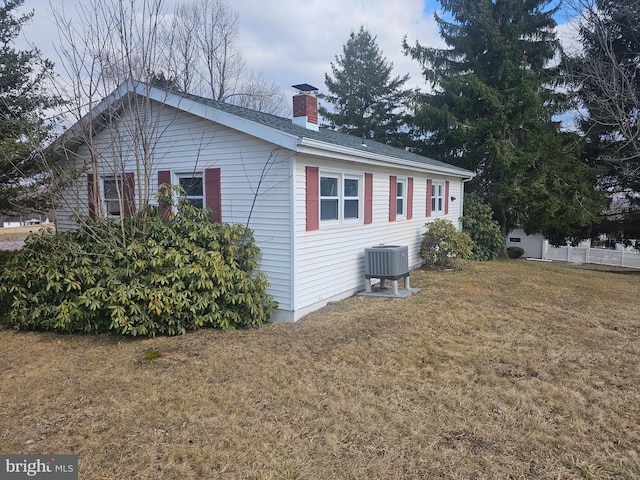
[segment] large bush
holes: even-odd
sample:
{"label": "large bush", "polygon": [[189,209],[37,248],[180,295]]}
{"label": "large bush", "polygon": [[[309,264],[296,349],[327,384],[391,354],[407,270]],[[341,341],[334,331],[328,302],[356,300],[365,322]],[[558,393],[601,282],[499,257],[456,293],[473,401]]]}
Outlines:
{"label": "large bush", "polygon": [[457,266],[457,262],[461,259],[470,258],[472,242],[468,234],[464,232],[458,231],[451,221],[444,219],[437,219],[432,222],[426,224],[426,230],[423,236],[420,253],[424,261],[425,266],[431,268],[435,267],[440,268],[452,268]]}
{"label": "large bush", "polygon": [[463,231],[468,233],[473,242],[472,253],[470,258],[474,260],[485,261],[493,260],[498,257],[502,250],[503,246],[503,239],[499,224],[493,217],[493,213],[491,207],[483,202],[478,196],[474,194],[464,196],[464,215],[462,218]]}
{"label": "large bush", "polygon": [[256,270],[259,252],[250,230],[239,225],[215,224],[209,220],[207,212],[184,204],[178,214],[169,219],[163,219],[157,208],[153,207],[120,223],[82,218],[83,227],[73,232],[55,235],[33,235],[28,238],[22,251],[14,257],[0,278],[0,297],[11,300],[0,305],[6,323],[18,329],[40,329],[67,332],[85,332],[94,333],[110,331],[125,335],[154,336],[158,334],[180,334],[203,327],[232,328],[259,325],[266,321],[275,308],[275,302],[266,292],[268,282],[264,274]]}

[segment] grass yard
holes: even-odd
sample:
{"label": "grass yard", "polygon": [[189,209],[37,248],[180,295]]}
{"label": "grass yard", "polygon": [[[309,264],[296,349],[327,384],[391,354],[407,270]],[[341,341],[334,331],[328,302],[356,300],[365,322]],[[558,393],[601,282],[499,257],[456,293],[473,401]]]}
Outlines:
{"label": "grass yard", "polygon": [[260,329],[230,332],[202,331],[182,337],[133,340],[104,335],[96,337],[0,330],[0,453],[78,453],[81,479],[433,479],[640,479],[640,272],[521,260],[469,264],[461,272],[413,272],[411,282],[421,293],[404,300],[351,298],[325,307],[295,324],[273,324]]}
{"label": "grass yard", "polygon": [[51,224],[34,225],[32,226],[18,227],[0,228],[0,242],[5,241],[20,241],[25,240],[28,235],[32,233],[36,234],[40,232],[43,228],[49,228],[54,229],[56,224],[50,223]]}

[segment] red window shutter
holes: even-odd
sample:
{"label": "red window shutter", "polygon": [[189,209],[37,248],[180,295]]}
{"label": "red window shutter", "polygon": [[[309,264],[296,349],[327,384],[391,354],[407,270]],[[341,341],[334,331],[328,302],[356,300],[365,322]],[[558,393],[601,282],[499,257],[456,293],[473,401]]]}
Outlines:
{"label": "red window shutter", "polygon": [[413,177],[409,177],[407,183],[407,198],[406,219],[412,219],[413,213],[413,187],[414,181]]}
{"label": "red window shutter", "polygon": [[431,209],[432,205],[432,187],[433,189],[432,183],[433,183],[432,179],[427,179],[426,201],[426,217],[430,217],[432,213]]}
{"label": "red window shutter", "polygon": [[396,221],[397,208],[396,204],[397,196],[397,176],[390,176],[390,184],[389,207],[389,221],[391,222]]}
{"label": "red window shutter", "polygon": [[88,204],[88,214],[91,219],[96,219],[96,194],[94,186],[94,174],[88,174],[87,177]]}
{"label": "red window shutter", "polygon": [[365,173],[364,182],[364,202],[365,200],[364,209],[364,224],[372,224],[372,215],[373,193],[373,173]]}
{"label": "red window shutter", "polygon": [[319,229],[319,167],[306,166],[306,231],[311,231]]}
{"label": "red window shutter", "polygon": [[[171,186],[171,171],[167,170],[159,170],[158,173],[158,189],[159,193],[164,193],[165,190]],[[171,206],[160,203],[159,208],[162,218],[169,218],[171,214]]]}
{"label": "red window shutter", "polygon": [[221,168],[210,168],[205,170],[204,174],[205,190],[205,207],[213,210],[210,217],[213,223],[222,223],[221,204]]}
{"label": "red window shutter", "polygon": [[131,216],[136,213],[135,194],[135,175],[132,171],[124,174],[123,193],[123,197],[124,203],[123,208],[125,216]]}
{"label": "red window shutter", "polygon": [[446,215],[448,214],[449,206],[449,181],[446,181],[445,184],[445,197],[444,214]]}

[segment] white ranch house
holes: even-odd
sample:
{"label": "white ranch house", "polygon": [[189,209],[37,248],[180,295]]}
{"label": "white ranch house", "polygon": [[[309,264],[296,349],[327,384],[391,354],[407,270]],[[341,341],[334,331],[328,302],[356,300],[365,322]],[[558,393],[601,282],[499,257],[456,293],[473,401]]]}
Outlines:
{"label": "white ranch house", "polygon": [[[280,305],[274,320],[294,321],[331,301],[345,298],[365,289],[364,248],[382,244],[408,246],[410,267],[420,266],[419,247],[425,223],[436,218],[447,218],[460,227],[463,201],[464,182],[473,177],[472,172],[403,150],[318,127],[317,100],[309,85],[298,85],[300,93],[294,96],[293,120],[266,114],[199,97],[138,83],[123,85],[96,107],[91,121],[85,117],[62,137],[62,143],[72,148],[74,167],[82,169],[92,157],[84,135],[90,122],[93,129],[91,151],[98,164],[99,180],[85,172],[66,193],[57,210],[57,227],[61,232],[75,228],[72,209],[91,215],[98,207],[113,213],[114,177],[122,178],[121,199],[128,213],[135,211],[141,183],[136,179],[135,144],[122,124],[133,121],[133,113],[121,106],[134,97],[144,106],[145,125],[154,126],[153,162],[149,172],[152,190],[165,183],[186,185],[192,202],[215,209],[214,220],[231,223],[249,224],[262,251],[260,267],[267,275],[271,285],[269,291]],[[118,110],[118,115],[106,114]]]}

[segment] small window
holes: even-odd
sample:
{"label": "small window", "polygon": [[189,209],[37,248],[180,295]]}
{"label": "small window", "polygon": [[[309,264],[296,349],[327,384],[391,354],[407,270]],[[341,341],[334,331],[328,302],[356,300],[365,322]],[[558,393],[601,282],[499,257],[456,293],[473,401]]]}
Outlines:
{"label": "small window", "polygon": [[344,219],[355,219],[359,218],[359,180],[352,178],[344,178]]}
{"label": "small window", "polygon": [[103,180],[103,195],[106,212],[108,216],[120,216],[122,201],[121,203],[123,185],[120,177],[105,177]]}
{"label": "small window", "polygon": [[396,212],[397,216],[405,216],[406,194],[406,185],[405,180],[398,180],[397,184],[396,199]]}
{"label": "small window", "polygon": [[320,205],[321,211],[320,220],[339,220],[339,205],[338,182],[338,177],[330,177],[322,176],[320,179],[320,198],[321,196]]}
{"label": "small window", "polygon": [[192,205],[197,208],[204,208],[204,197],[203,180],[201,175],[181,175],[178,177],[180,189],[180,196],[186,199]]}
{"label": "small window", "polygon": [[361,216],[361,198],[362,194],[361,189],[362,182],[361,177],[343,174],[322,174],[320,177],[320,221],[331,221],[358,220]]}
{"label": "small window", "polygon": [[433,181],[432,185],[431,200],[431,210],[433,214],[442,214],[444,210],[444,182],[438,181]]}

